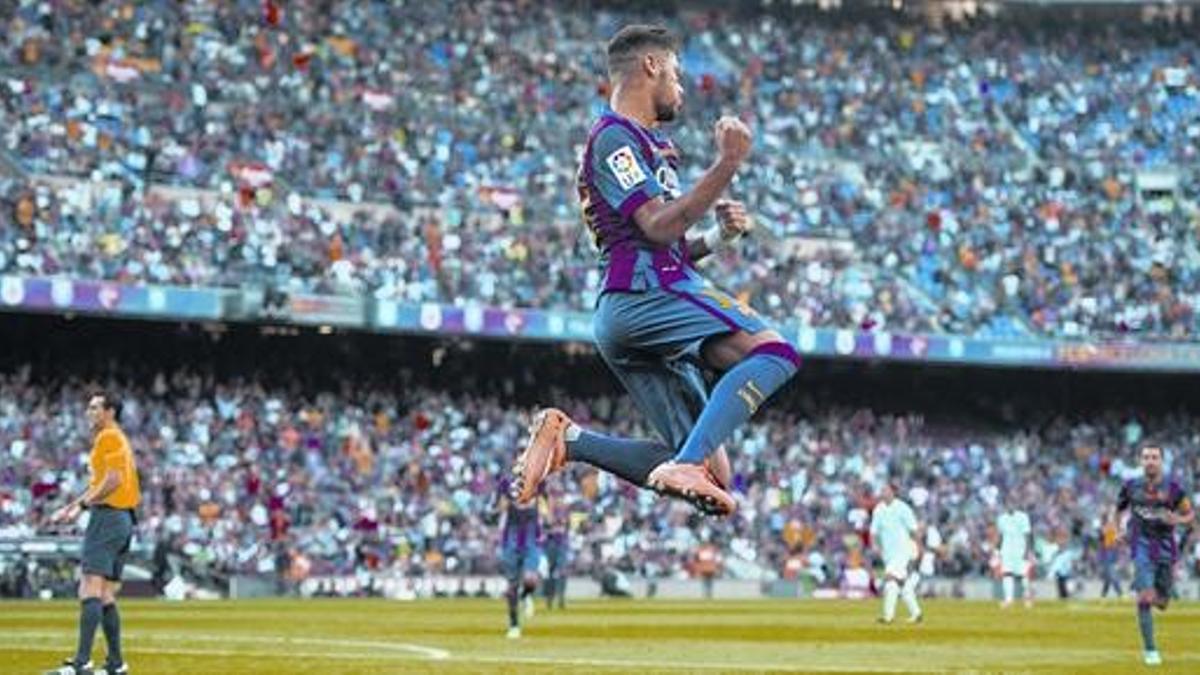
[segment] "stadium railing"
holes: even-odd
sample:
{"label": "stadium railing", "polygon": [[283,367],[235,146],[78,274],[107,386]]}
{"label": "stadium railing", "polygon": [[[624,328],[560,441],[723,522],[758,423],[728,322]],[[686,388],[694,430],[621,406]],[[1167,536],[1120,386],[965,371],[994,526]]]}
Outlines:
{"label": "stadium railing", "polygon": [[[391,333],[553,342],[591,342],[591,318],[587,313],[387,301],[372,298],[285,292],[261,285],[241,288],[194,288],[133,284],[63,278],[9,276],[0,277],[0,312],[76,313],[127,319],[145,318],[171,320],[251,322],[270,322]],[[1132,340],[1075,341],[1025,338],[993,339],[950,335],[815,328],[791,322],[781,328],[803,355],[835,359],[858,359],[995,366],[1088,369],[1122,371],[1200,372],[1200,343],[1141,342]]]}

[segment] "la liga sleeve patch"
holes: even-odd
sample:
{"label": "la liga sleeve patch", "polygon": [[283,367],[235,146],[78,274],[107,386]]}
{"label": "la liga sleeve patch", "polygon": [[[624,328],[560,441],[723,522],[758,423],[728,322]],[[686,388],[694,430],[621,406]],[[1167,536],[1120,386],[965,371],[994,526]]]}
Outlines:
{"label": "la liga sleeve patch", "polygon": [[622,190],[628,190],[646,181],[648,177],[637,160],[632,147],[625,145],[610,154],[606,159],[606,163],[613,173]]}

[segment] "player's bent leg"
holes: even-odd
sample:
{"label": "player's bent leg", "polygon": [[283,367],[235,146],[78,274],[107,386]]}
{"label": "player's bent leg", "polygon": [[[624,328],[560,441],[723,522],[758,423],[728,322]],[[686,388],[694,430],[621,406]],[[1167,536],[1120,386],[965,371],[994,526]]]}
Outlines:
{"label": "player's bent leg", "polygon": [[506,586],[505,597],[507,607],[509,623],[509,637],[513,637],[512,632],[515,629],[519,638],[520,623],[518,616],[518,609],[520,586],[517,579],[510,577]]}
{"label": "player's bent leg", "polygon": [[1166,610],[1169,605],[1170,599],[1172,595],[1173,579],[1173,567],[1169,564],[1160,563],[1156,565],[1153,585],[1156,598],[1153,605],[1160,610]]}
{"label": "player's bent leg", "polygon": [[1147,589],[1139,592],[1138,598],[1137,611],[1139,631],[1143,642],[1144,659],[1147,665],[1157,665],[1161,663],[1161,658],[1157,651],[1154,634],[1152,610],[1152,604],[1155,597],[1154,591]]}
{"label": "player's bent leg", "polygon": [[798,353],[776,333],[768,330],[752,335],[742,331],[710,339],[704,348],[705,358],[715,365],[725,365],[735,353],[745,355],[721,377],[713,390],[711,397],[676,457],[675,462],[700,464],[739,427],[749,420],[762,404],[797,373],[800,361]]}
{"label": "player's bent leg", "polygon": [[920,623],[923,619],[923,614],[918,601],[916,590],[920,581],[921,575],[915,572],[910,574],[903,584],[901,593],[901,597],[909,614],[908,623]]}
{"label": "player's bent leg", "polygon": [[880,623],[889,624],[894,620],[896,604],[900,594],[901,580],[889,573],[885,579],[883,592],[882,613],[878,620]]}
{"label": "player's bent leg", "polygon": [[522,579],[521,598],[523,602],[525,618],[529,619],[533,617],[536,611],[535,607],[534,596],[536,592],[540,581],[535,562],[532,569],[527,565]]}

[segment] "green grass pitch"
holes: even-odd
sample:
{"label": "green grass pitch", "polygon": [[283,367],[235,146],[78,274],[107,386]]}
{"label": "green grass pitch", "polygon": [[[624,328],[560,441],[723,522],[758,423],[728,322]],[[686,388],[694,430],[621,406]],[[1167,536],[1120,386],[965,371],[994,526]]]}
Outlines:
{"label": "green grass pitch", "polygon": [[[547,611],[540,605],[520,640],[505,639],[506,617],[501,600],[445,600],[413,602],[378,600],[276,600],[173,603],[127,599],[121,603],[125,654],[133,673],[237,673],[604,672],[927,671],[1128,673],[1143,671],[1134,610],[1131,602],[1043,602],[1032,610],[1016,608],[1003,612],[993,603],[927,601],[924,625],[875,625],[877,602],[603,600],[574,602],[564,611]],[[73,651],[78,604],[69,601],[0,603],[0,673],[39,673]],[[1182,602],[1155,616],[1164,672],[1200,672],[1200,604]],[[93,659],[103,660],[104,639],[98,634]]]}

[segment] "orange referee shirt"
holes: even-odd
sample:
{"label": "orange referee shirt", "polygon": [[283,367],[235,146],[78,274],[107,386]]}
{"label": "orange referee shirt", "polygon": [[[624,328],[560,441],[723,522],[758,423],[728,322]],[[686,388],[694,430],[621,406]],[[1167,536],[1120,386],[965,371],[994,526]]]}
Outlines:
{"label": "orange referee shirt", "polygon": [[120,485],[100,503],[118,509],[133,509],[139,505],[141,496],[139,482],[132,450],[127,439],[119,427],[114,425],[101,430],[96,437],[90,457],[91,476],[90,487],[96,487],[102,483],[109,470],[117,470],[121,479]]}

